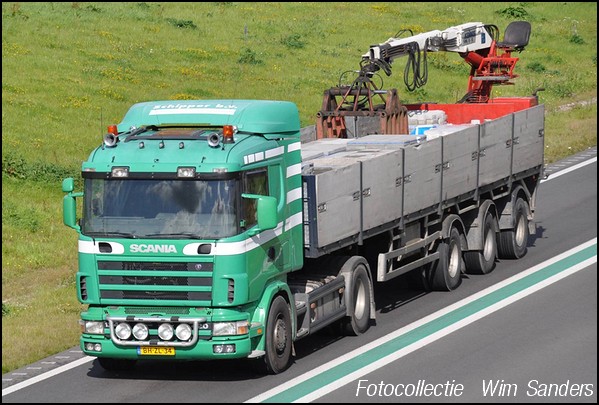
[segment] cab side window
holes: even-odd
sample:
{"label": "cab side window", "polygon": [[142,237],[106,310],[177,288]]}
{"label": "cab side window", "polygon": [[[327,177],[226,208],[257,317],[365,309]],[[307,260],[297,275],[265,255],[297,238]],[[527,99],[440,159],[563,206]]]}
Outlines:
{"label": "cab side window", "polygon": [[[244,177],[244,192],[250,194],[254,194],[268,196],[269,194],[268,181],[268,176],[266,168],[248,172]],[[256,208],[257,200],[244,198],[243,201],[243,210],[245,222],[245,228],[249,229],[257,223],[256,212]]]}

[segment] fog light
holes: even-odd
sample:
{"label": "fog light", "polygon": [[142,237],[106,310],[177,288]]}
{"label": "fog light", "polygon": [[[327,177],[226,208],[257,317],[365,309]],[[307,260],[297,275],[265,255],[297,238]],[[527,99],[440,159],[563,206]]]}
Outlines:
{"label": "fog light", "polygon": [[175,333],[178,339],[182,341],[186,341],[190,339],[192,332],[191,326],[183,323],[178,325],[175,331]]}
{"label": "fog light", "polygon": [[164,323],[160,325],[158,329],[158,333],[159,337],[163,340],[171,340],[174,334],[173,326],[172,325],[167,323]]}
{"label": "fog light", "polygon": [[100,343],[94,343],[88,342],[86,343],[85,344],[85,350],[89,351],[100,352],[102,351],[102,347]]}
{"label": "fog light", "polygon": [[126,340],[130,338],[131,334],[131,328],[129,324],[125,323],[119,323],[115,328],[115,333],[118,338],[122,340]]}
{"label": "fog light", "polygon": [[213,353],[218,354],[227,353],[235,353],[236,351],[236,346],[233,344],[226,344],[222,345],[214,345],[213,348]]}
{"label": "fog light", "polygon": [[145,324],[141,323],[137,323],[133,328],[132,332],[134,337],[138,340],[144,340],[148,338],[149,332],[148,328]]}

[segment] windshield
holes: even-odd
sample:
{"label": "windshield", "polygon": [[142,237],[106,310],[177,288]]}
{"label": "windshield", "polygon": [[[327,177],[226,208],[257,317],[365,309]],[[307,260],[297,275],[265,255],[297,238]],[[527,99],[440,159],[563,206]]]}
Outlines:
{"label": "windshield", "polygon": [[85,180],[85,197],[82,230],[85,235],[96,237],[167,238],[217,239],[234,235],[238,232],[239,221],[237,215],[238,180],[233,179],[223,180],[181,180],[131,179],[121,180],[89,178]]}

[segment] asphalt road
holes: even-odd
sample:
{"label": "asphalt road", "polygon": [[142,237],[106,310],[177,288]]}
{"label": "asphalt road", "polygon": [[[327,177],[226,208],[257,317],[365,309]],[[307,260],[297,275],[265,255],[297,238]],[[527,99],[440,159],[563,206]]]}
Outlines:
{"label": "asphalt road", "polygon": [[537,234],[530,238],[527,256],[517,261],[500,261],[493,272],[484,276],[468,276],[457,290],[449,293],[436,292],[426,294],[402,287],[401,278],[376,286],[377,322],[366,334],[356,337],[340,337],[327,330],[297,342],[295,363],[283,374],[272,376],[255,375],[244,361],[216,362],[140,362],[136,370],[117,374],[105,372],[92,358],[84,356],[75,348],[3,376],[3,403],[92,402],[254,402],[258,401],[375,402],[597,402],[597,277],[596,254],[597,220],[597,175],[596,148],[550,167],[537,197]]}

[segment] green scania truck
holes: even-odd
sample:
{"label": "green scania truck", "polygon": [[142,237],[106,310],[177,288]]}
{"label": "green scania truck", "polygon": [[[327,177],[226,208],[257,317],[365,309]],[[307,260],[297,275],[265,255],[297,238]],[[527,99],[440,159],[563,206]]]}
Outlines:
{"label": "green scania truck", "polygon": [[[341,322],[351,333],[364,333],[375,315],[372,280],[382,282],[409,271],[418,274],[431,288],[451,290],[458,286],[462,271],[489,272],[497,256],[518,258],[524,254],[534,209],[534,197],[543,167],[543,105],[531,106],[480,124],[446,124],[454,132],[425,140],[415,135],[376,134],[353,138],[321,139],[301,144],[299,113],[293,103],[280,101],[219,100],[215,101],[153,102],[136,104],[82,165],[83,193],[73,192],[74,179],[64,179],[64,223],[78,231],[79,269],[76,276],[78,299],[88,307],[82,314],[81,347],[86,354],[96,356],[105,369],[129,367],[142,358],[192,359],[263,358],[268,371],[278,373],[290,366],[293,342],[334,322]],[[496,104],[500,107],[523,108],[519,99]],[[82,199],[82,219],[77,220],[77,197]],[[480,105],[454,105],[464,111]]]}
{"label": "green scania truck", "polygon": [[[475,103],[402,105],[400,133],[359,129],[339,137],[320,136],[304,143],[297,106],[292,102],[263,100],[199,100],[142,102],[132,106],[118,125],[110,126],[103,143],[82,163],[83,192],[74,191],[74,178],[64,179],[64,223],[78,232],[79,263],[76,278],[78,299],[83,305],[80,345],[85,354],[97,357],[101,366],[111,371],[131,367],[140,359],[197,360],[247,358],[271,373],[281,373],[292,364],[294,342],[332,324],[352,335],[366,332],[375,316],[373,285],[405,274],[427,289],[452,290],[458,287],[463,273],[489,273],[498,258],[518,259],[526,253],[528,235],[534,231],[535,195],[543,173],[544,108],[536,96],[496,98]],[[436,122],[424,133],[407,134],[409,117],[425,118],[433,113]],[[321,129],[341,118],[351,126],[351,115],[337,112],[321,115]]]}

